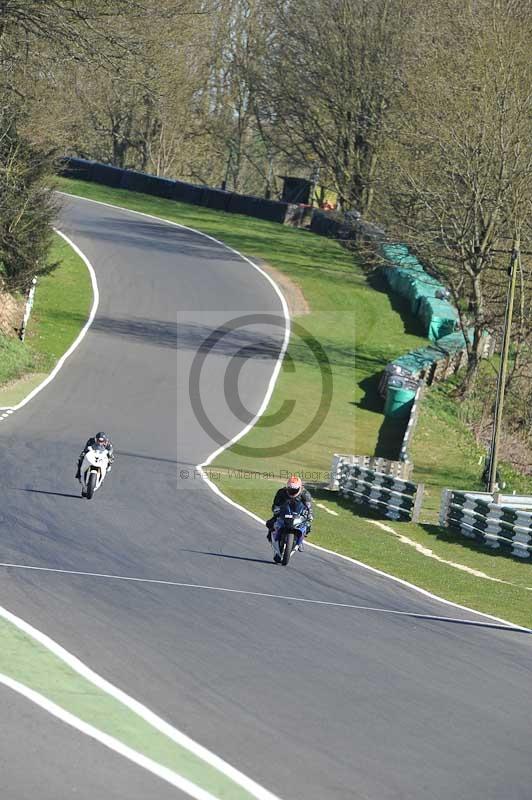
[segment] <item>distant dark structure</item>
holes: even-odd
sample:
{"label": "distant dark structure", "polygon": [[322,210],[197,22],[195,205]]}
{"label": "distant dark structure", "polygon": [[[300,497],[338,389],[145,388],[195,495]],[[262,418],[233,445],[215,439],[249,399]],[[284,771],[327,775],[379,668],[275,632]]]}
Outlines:
{"label": "distant dark structure", "polygon": [[312,185],[311,181],[304,178],[285,176],[281,176],[284,182],[283,184],[282,201],[290,203],[294,203],[309,204]]}

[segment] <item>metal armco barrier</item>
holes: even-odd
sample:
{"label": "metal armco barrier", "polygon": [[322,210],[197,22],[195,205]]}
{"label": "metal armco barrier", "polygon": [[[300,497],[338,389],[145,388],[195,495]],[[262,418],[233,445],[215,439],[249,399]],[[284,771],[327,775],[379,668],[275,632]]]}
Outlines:
{"label": "metal armco barrier", "polygon": [[367,506],[379,512],[388,519],[403,521],[418,521],[424,487],[386,474],[352,464],[347,460],[340,457],[337,468],[338,474],[338,490],[342,496],[354,503]]}
{"label": "metal armco barrier", "polygon": [[401,461],[396,461],[374,456],[361,456],[334,453],[330,473],[329,490],[338,490],[339,486],[340,466],[342,462],[354,465],[403,480],[407,481],[410,479],[413,469],[413,463],[407,460]]}
{"label": "metal armco barrier", "polygon": [[532,497],[468,492],[447,489],[443,491],[440,512],[440,525],[464,536],[475,540],[495,550],[507,551],[514,556],[522,558],[530,558],[532,551]]}

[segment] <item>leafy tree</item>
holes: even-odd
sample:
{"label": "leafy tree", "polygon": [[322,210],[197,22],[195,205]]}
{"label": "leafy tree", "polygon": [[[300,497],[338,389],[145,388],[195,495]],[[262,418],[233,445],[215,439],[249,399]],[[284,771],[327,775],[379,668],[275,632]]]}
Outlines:
{"label": "leafy tree", "polygon": [[57,265],[46,262],[52,235],[52,223],[58,209],[50,186],[50,173],[54,170],[51,155],[34,148],[25,138],[19,135],[16,122],[17,118],[16,112],[8,106],[0,110],[0,282],[7,291],[24,291],[30,286],[33,277],[50,272]]}

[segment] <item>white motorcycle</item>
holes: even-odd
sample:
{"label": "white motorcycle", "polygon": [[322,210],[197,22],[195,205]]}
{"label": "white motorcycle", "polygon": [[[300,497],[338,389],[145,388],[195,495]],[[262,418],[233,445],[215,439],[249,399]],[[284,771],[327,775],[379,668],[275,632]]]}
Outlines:
{"label": "white motorcycle", "polygon": [[100,445],[90,446],[84,456],[80,472],[80,481],[82,489],[81,494],[88,499],[91,499],[96,491],[100,488],[110,467],[109,462],[109,455],[107,449]]}

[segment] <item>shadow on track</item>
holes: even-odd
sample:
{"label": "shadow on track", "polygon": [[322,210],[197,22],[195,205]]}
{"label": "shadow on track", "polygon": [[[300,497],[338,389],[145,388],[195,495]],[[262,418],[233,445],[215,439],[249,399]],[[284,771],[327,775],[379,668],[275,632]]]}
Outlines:
{"label": "shadow on track", "polygon": [[433,615],[402,611],[402,616],[406,616],[420,620],[426,620],[432,622],[436,622],[473,627],[492,629],[514,633],[519,633],[528,635],[532,634],[532,629],[518,626],[512,627],[503,623],[489,622],[446,617],[440,617]]}
{"label": "shadow on track", "polygon": [[[122,318],[101,315],[96,317],[91,328],[92,332],[122,337],[134,341],[141,341],[147,344],[208,354],[212,352],[223,355],[233,357],[244,354],[248,358],[252,357],[264,360],[277,360],[281,346],[281,341],[279,337],[251,330],[241,330],[221,325],[214,317],[212,325],[181,322],[174,322],[130,316]],[[285,322],[279,317],[279,330]]]}
{"label": "shadow on track", "polygon": [[13,491],[20,491],[34,493],[50,495],[63,497],[72,498],[80,500],[83,499],[80,494],[74,494],[43,490],[28,488],[13,487]]}
{"label": "shadow on track", "polygon": [[152,456],[145,454],[137,453],[123,450],[115,449],[117,456],[148,460],[177,465],[178,464],[182,465],[186,467],[194,467],[197,466],[191,463],[179,462],[175,459],[166,458],[157,456]]}
{"label": "shadow on track", "polygon": [[200,551],[188,549],[182,549],[182,552],[187,552],[196,554],[213,556],[219,558],[223,558],[235,560],[239,560],[264,564],[273,564],[274,562],[269,560],[249,557],[239,556],[227,554],[205,551]]}

